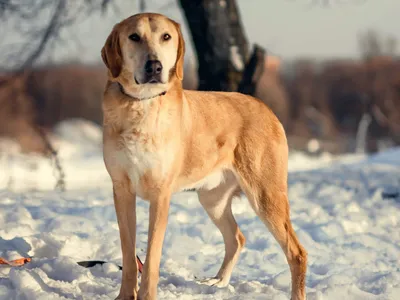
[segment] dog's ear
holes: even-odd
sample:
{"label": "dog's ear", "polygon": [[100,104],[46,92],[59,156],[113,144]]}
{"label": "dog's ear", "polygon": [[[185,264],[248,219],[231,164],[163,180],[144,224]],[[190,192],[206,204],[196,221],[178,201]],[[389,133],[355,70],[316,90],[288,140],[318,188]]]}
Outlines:
{"label": "dog's ear", "polygon": [[183,80],[184,62],[185,46],[185,42],[182,35],[181,28],[180,24],[174,21],[174,24],[178,33],[178,37],[179,39],[178,44],[177,59],[175,65],[175,69],[176,75],[179,80]]}
{"label": "dog's ear", "polygon": [[114,78],[118,77],[122,69],[122,55],[117,27],[115,26],[110,34],[107,39],[101,51],[101,55],[104,63],[110,71]]}

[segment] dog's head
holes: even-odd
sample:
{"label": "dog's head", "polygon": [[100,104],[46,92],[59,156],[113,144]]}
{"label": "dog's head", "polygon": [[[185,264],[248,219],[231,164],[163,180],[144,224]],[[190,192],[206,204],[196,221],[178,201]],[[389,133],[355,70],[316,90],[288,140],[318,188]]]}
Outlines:
{"label": "dog's head", "polygon": [[146,13],[132,16],[115,25],[106,42],[101,52],[102,58],[109,71],[110,80],[119,82],[123,87],[125,92],[134,97],[140,99],[153,97],[168,90],[172,82],[183,80],[183,69],[185,46],[180,27],[178,23],[160,14]]}

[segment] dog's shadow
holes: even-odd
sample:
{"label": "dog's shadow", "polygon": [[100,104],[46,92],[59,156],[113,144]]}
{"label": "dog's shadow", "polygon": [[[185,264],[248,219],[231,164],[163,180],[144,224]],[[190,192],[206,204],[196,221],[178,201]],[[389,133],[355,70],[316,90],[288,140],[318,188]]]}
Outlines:
{"label": "dog's shadow", "polygon": [[159,283],[159,288],[162,290],[172,290],[175,292],[182,292],[187,293],[189,289],[192,294],[210,295],[222,292],[232,291],[233,287],[229,285],[225,288],[221,288],[214,286],[210,286],[202,283],[199,281],[203,278],[198,278],[188,279],[176,274],[160,274],[161,276]]}

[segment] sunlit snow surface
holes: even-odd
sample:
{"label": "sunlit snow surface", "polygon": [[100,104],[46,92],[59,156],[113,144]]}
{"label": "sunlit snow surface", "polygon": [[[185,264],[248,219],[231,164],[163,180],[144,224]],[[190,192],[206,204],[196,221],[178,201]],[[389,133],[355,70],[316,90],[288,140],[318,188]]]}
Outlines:
{"label": "sunlit snow surface", "polygon": [[[117,264],[122,264],[118,229],[113,205],[111,185],[103,163],[101,151],[101,130],[83,121],[66,122],[59,126],[53,139],[60,152],[61,161],[66,171],[67,192],[53,191],[55,181],[52,167],[48,159],[21,155],[14,143],[4,140],[0,141],[0,257],[11,259],[23,256],[33,256],[32,262],[21,268],[0,267],[0,299],[114,299],[118,293],[121,277]],[[292,222],[300,240],[308,252],[307,299],[400,299],[400,149],[393,149],[372,157],[350,156],[337,158],[327,155],[313,159],[298,153],[292,153],[289,163],[289,192]],[[215,276],[222,262],[225,247],[221,236],[199,204],[195,193],[188,192],[173,195],[160,270],[159,299],[290,299],[290,273],[284,256],[277,243],[253,212],[244,196],[234,201],[233,210],[240,227],[248,241],[233,272],[230,286],[223,289],[201,285],[196,279]],[[148,204],[139,199],[137,207],[138,218],[137,239],[138,254],[144,261],[148,223]],[[103,260],[110,263],[88,269],[75,264],[81,260]]]}

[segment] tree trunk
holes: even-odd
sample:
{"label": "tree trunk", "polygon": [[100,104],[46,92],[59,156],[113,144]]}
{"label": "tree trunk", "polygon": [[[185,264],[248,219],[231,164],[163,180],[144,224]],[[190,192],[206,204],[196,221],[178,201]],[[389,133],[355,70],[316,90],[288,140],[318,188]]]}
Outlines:
{"label": "tree trunk", "polygon": [[254,50],[251,68],[246,66],[249,54],[248,47],[248,42],[245,35],[238,8],[235,0],[179,0],[181,6],[184,12],[191,34],[197,54],[198,64],[199,90],[220,91],[238,91],[240,85],[240,91],[254,93],[255,89],[247,86],[247,84],[254,85],[254,81],[258,81],[254,74],[255,71],[259,77],[262,72],[256,72],[256,65],[260,63],[260,58],[263,66],[264,57],[260,57],[260,48]]}

